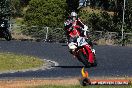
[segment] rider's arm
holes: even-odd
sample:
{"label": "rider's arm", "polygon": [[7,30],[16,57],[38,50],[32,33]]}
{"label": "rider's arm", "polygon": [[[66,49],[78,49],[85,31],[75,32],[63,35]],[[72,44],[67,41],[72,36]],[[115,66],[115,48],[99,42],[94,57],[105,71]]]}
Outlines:
{"label": "rider's arm", "polygon": [[79,25],[84,29],[81,29],[85,32],[83,33],[86,37],[88,30],[88,26],[84,25],[78,17],[78,25]]}
{"label": "rider's arm", "polygon": [[84,25],[79,18],[78,18],[77,22],[79,26],[81,26],[84,30]]}
{"label": "rider's arm", "polygon": [[70,28],[72,25],[73,24],[69,24],[69,26],[67,22],[64,22],[64,30],[66,35],[69,41],[69,34]]}
{"label": "rider's arm", "polygon": [[64,29],[67,30],[72,26],[72,24],[71,22],[68,26],[67,23],[64,23]]}
{"label": "rider's arm", "polygon": [[81,30],[88,31],[88,26],[84,25],[82,21],[78,18],[78,25],[80,25],[83,29]]}

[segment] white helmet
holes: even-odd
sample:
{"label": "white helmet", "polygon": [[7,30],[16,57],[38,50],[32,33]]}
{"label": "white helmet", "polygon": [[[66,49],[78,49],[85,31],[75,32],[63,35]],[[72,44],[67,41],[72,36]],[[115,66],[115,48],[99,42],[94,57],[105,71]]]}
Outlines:
{"label": "white helmet", "polygon": [[75,12],[71,12],[71,16],[76,17],[77,15],[77,13]]}

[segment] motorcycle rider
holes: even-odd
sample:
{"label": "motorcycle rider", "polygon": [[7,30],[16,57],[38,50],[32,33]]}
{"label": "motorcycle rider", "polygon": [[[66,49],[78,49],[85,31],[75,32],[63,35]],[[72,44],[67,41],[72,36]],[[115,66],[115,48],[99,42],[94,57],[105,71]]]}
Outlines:
{"label": "motorcycle rider", "polygon": [[[86,38],[86,42],[88,38],[87,37],[88,26],[84,25],[81,21],[80,18],[77,17],[77,13],[75,12],[71,12],[71,16],[68,17],[64,23],[64,29],[66,33],[68,39],[68,43],[72,42],[76,42],[78,36],[86,37],[85,40]],[[91,52],[92,48],[91,50],[87,49],[89,53],[89,61],[92,65],[94,63],[93,60],[93,53]],[[76,33],[72,33],[74,28],[74,26],[75,26],[78,25],[78,28],[77,29],[80,35],[76,36],[77,34]],[[70,49],[70,53],[74,55],[72,51]],[[93,44],[89,45],[92,46],[92,45]]]}
{"label": "motorcycle rider", "polygon": [[1,16],[0,17],[0,23],[5,24],[0,26],[5,26],[3,27],[5,31],[6,30],[7,30],[9,26],[8,24],[8,20],[5,20],[5,18]]}
{"label": "motorcycle rider", "polygon": [[77,25],[81,27],[77,29],[79,30],[77,31],[79,31],[81,36],[86,36],[86,32],[88,31],[87,28],[88,30],[88,26],[84,25],[81,21],[80,18],[77,17],[77,13],[75,12],[71,12],[71,16],[68,17],[64,23],[64,29],[66,33],[68,40],[69,41],[71,40],[69,39],[75,35],[73,34],[74,35],[69,35],[71,31],[72,32],[74,26]]}
{"label": "motorcycle rider", "polygon": [[[73,40],[77,38],[74,38],[70,35],[68,35],[72,32],[73,28],[74,25],[78,25],[81,27],[78,29],[80,33],[80,37],[81,36],[85,37],[88,44],[92,47],[93,47],[93,45],[91,41],[90,36],[89,38],[87,33],[89,32],[88,27],[89,26],[84,25],[82,21],[81,22],[80,18],[77,17],[77,13],[76,12],[72,12],[71,14],[72,15],[68,17],[64,23],[64,29],[68,39],[68,42],[75,41]],[[75,21],[76,24],[74,24]]]}
{"label": "motorcycle rider", "polygon": [[2,37],[6,39],[8,41],[12,40],[10,39],[12,38],[11,33],[9,29],[10,26],[8,22],[8,18],[7,20],[5,16],[0,16],[0,37]]}
{"label": "motorcycle rider", "polygon": [[[82,28],[79,28],[80,36],[86,37],[86,40],[91,47],[94,45],[92,43],[90,37],[88,37],[87,32],[88,34],[89,29],[88,31],[88,26],[84,25],[82,21],[81,22],[80,18],[77,17],[77,13],[76,12],[72,12],[71,14],[72,15],[68,17],[64,23],[64,29],[66,33],[68,40],[69,43],[71,39],[70,40],[71,36],[69,35],[72,30],[73,30],[73,26],[76,25],[78,25]],[[77,24],[72,24],[75,22]]]}

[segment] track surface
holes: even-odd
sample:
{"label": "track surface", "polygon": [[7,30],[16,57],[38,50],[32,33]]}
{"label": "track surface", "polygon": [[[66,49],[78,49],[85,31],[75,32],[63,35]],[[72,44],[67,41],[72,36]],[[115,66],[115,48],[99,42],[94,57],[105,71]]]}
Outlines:
{"label": "track surface", "polygon": [[[33,78],[40,78],[61,77],[76,77],[81,76],[81,74],[80,72],[83,65],[77,60],[73,58],[73,57],[68,51],[67,46],[65,46],[65,44],[50,43],[38,42],[32,42],[22,41],[24,42],[17,41],[13,41],[9,42],[5,41],[0,41],[0,52],[10,52],[27,55],[31,55],[39,57],[43,59],[47,59],[58,62],[59,64],[60,65],[52,69],[44,70],[31,71],[23,72],[10,73],[0,74],[0,78],[12,78],[16,77]],[[98,66],[94,68],[88,68],[86,69],[89,73],[90,76],[97,77],[102,77],[109,76],[107,77],[126,76],[132,76],[132,48],[128,47],[112,46],[95,46],[97,61],[98,59]]]}

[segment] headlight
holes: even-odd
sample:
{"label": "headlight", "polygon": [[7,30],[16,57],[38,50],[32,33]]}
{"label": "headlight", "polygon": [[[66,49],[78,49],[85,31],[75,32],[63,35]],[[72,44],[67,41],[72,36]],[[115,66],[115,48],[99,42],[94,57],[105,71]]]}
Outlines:
{"label": "headlight", "polygon": [[4,24],[1,24],[1,27],[4,27]]}
{"label": "headlight", "polygon": [[68,45],[69,49],[75,50],[77,48],[75,44],[76,43],[69,43]]}

